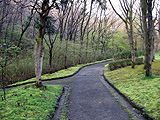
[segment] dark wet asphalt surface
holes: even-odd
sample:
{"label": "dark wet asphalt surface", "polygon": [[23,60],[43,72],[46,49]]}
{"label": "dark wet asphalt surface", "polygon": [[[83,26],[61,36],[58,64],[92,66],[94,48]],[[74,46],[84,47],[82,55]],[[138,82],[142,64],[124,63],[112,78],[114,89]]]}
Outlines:
{"label": "dark wet asphalt surface", "polygon": [[69,111],[69,119],[72,120],[128,120],[130,119],[128,115],[124,110],[122,107],[111,94],[108,90],[103,84],[100,79],[99,75],[100,71],[102,68],[107,62],[105,63],[103,63],[92,65],[86,68],[82,69],[79,73],[72,77],[56,81],[44,82],[47,84],[62,84],[69,85],[71,88],[71,93],[69,99],[69,103],[68,107]]}

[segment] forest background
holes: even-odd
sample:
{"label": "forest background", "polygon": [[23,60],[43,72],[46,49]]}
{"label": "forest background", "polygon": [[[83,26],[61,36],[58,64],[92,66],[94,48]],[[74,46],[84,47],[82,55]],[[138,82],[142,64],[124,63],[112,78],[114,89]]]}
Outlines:
{"label": "forest background", "polygon": [[[50,7],[49,11],[46,16],[45,20],[45,24],[42,24],[40,17],[40,13],[44,12],[46,14],[45,10],[43,11],[41,6],[43,2],[38,0],[34,1],[30,0],[17,1],[19,0],[0,0],[0,24],[1,64],[1,72],[0,77],[5,76],[1,80],[5,81],[5,86],[11,84],[15,82],[24,80],[35,76],[35,51],[36,42],[43,42],[44,51],[43,58],[43,65],[42,74],[55,72],[56,71],[80,64],[102,60],[110,58],[116,58],[116,56],[123,52],[129,52],[131,57],[131,51],[130,42],[124,21],[117,15],[110,5],[109,1],[105,1],[95,0],[90,1],[68,0],[54,1],[53,4],[49,3]],[[132,6],[133,21],[133,46],[136,56],[144,55],[145,45],[143,29],[142,22],[142,12],[140,4],[140,1],[135,2],[131,0],[126,3],[120,0],[119,3],[117,0],[118,5],[113,4],[114,7],[116,7],[116,11],[125,19],[125,11],[123,11],[123,6],[128,6],[128,8]],[[159,25],[160,19],[159,0],[155,0],[155,3],[153,3],[153,18],[154,26],[153,32],[154,46],[152,49],[153,53],[158,52],[159,50],[159,41],[160,29]],[[38,36],[40,28],[45,28],[43,35],[43,40]],[[131,22],[127,22],[128,25]]]}

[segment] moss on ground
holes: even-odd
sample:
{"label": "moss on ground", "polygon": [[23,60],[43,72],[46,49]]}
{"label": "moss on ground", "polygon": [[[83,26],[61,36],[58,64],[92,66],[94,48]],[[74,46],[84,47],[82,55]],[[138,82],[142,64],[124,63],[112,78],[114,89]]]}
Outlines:
{"label": "moss on ground", "polygon": [[156,52],[158,53],[155,53],[155,58],[156,60],[160,60],[160,53]]}
{"label": "moss on ground", "polygon": [[[62,93],[62,91],[61,90],[63,86],[59,85],[47,85],[46,90],[39,90],[41,89],[34,87],[36,86],[28,86],[18,87],[14,89],[7,91],[6,92],[6,100],[2,101],[1,99],[0,102],[0,119],[3,120],[32,120],[38,120],[51,119],[51,118],[55,111],[55,108],[53,107],[56,107],[58,103],[57,102],[58,96],[59,98]],[[4,94],[2,93],[4,92],[0,91],[0,95]]]}
{"label": "moss on ground", "polygon": [[139,106],[144,107],[145,109],[149,114],[151,116],[157,119],[160,119],[160,70],[159,63],[160,65],[160,60],[155,60],[157,61],[153,62],[153,68],[152,73],[153,71],[153,77],[149,78],[144,78],[145,74],[144,65],[142,65],[136,66],[133,70],[130,66],[123,68],[122,68],[112,71],[106,70],[104,74],[105,74],[106,78],[114,84],[116,88],[117,88],[123,93],[131,99],[135,103]]}

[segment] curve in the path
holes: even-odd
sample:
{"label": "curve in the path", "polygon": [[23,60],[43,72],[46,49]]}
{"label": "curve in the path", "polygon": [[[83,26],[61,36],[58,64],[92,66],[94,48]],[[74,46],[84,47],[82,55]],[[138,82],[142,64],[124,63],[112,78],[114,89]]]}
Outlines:
{"label": "curve in the path", "polygon": [[74,80],[71,86],[71,94],[69,100],[70,104],[69,105],[69,119],[72,120],[126,120],[130,119],[128,115],[124,110],[122,107],[115,99],[108,90],[102,83],[100,80],[99,75],[99,74],[101,67],[105,65],[107,63],[100,63],[102,64],[98,64],[91,66],[90,66],[85,69],[84,69],[77,74],[74,78]]}
{"label": "curve in the path", "polygon": [[66,84],[70,86],[71,88],[71,93],[69,99],[69,104],[68,108],[69,112],[69,119],[72,120],[129,120],[130,118],[128,114],[129,113],[126,113],[121,105],[116,100],[111,94],[108,90],[102,83],[100,80],[99,75],[100,69],[107,63],[99,63],[101,64],[96,64],[83,69],[76,75],[70,78],[60,80],[56,81],[44,82],[47,84]]}

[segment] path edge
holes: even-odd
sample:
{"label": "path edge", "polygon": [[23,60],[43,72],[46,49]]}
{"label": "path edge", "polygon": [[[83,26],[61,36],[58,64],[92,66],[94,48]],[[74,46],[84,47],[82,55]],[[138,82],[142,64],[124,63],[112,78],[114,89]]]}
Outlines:
{"label": "path edge", "polygon": [[[62,79],[71,77],[75,75],[82,69],[89,66],[101,63],[112,61],[113,60],[108,60],[101,62],[97,63],[93,63],[86,65],[85,65],[81,67],[76,71],[72,74],[67,76],[60,77],[48,79],[43,79],[42,82],[49,81]],[[37,82],[35,81],[29,81],[31,82],[27,82],[19,84],[8,86],[4,87],[6,88],[10,88],[19,86],[29,84]],[[26,78],[26,80],[27,80],[27,79]]]}
{"label": "path edge", "polygon": [[64,114],[65,114],[65,116],[66,118],[68,114],[68,110],[64,110],[64,107],[67,107],[68,103],[66,102],[68,101],[71,89],[70,86],[66,85],[62,88],[61,92],[62,90],[62,95],[57,99],[58,105],[55,109],[55,112],[52,116],[51,120],[60,120],[61,119],[61,115]]}
{"label": "path edge", "polygon": [[117,94],[120,94],[132,107],[139,111],[142,116],[143,114],[143,117],[149,120],[155,120],[155,118],[154,118],[150,116],[149,117],[149,113],[145,111],[145,109],[144,108],[137,105],[128,97],[124,94],[118,89],[115,87],[113,83],[108,80],[104,74],[104,70],[103,69],[103,74],[102,75],[105,81],[117,92],[119,93]]}

